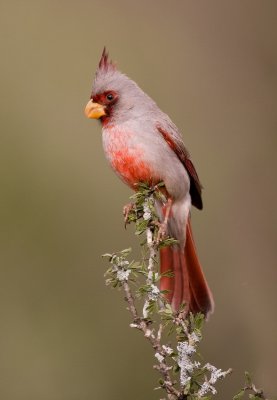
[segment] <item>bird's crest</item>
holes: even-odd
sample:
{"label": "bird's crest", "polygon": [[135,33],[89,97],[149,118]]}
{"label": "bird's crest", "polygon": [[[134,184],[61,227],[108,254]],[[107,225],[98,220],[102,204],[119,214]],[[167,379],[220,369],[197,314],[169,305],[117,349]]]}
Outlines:
{"label": "bird's crest", "polygon": [[110,60],[109,56],[105,46],[104,48],[96,71],[96,73],[94,78],[92,94],[100,93],[106,90],[111,89],[111,83],[113,83],[114,85],[115,77],[116,76],[118,80],[118,74],[120,74],[116,67],[115,63]]}
{"label": "bird's crest", "polygon": [[92,93],[91,92],[92,97],[110,90],[117,92],[117,93],[126,91],[130,90],[130,85],[137,88],[136,84],[118,70],[116,64],[110,59],[107,51],[105,47],[104,47],[93,82]]}
{"label": "bird's crest", "polygon": [[109,59],[108,51],[107,53],[106,47],[104,47],[101,58],[99,62],[98,69],[98,71],[103,71],[107,72],[110,71],[114,71],[116,70],[116,66],[114,62],[111,62],[113,61]]}

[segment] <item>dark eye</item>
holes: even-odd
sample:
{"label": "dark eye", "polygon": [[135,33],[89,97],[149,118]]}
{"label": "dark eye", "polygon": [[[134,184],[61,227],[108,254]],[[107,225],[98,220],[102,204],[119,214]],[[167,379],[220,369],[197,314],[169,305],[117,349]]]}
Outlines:
{"label": "dark eye", "polygon": [[106,95],[107,100],[112,101],[114,99],[114,95],[111,93],[110,93]]}

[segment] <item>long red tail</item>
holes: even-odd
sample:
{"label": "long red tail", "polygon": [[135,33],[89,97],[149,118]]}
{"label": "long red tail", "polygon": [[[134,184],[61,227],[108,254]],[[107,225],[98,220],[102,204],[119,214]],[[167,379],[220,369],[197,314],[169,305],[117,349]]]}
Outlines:
{"label": "long red tail", "polygon": [[199,312],[203,313],[206,317],[213,312],[214,306],[213,297],[205,278],[199,261],[197,256],[196,249],[192,234],[190,219],[187,224],[186,233],[186,240],[185,249],[181,249],[176,247],[168,247],[160,249],[160,265],[161,273],[168,271],[172,271],[175,275],[172,277],[162,277],[161,279],[160,286],[161,290],[168,290],[169,292],[167,296],[169,302],[171,302],[173,309],[177,310],[183,302],[185,303],[188,311],[195,313]]}

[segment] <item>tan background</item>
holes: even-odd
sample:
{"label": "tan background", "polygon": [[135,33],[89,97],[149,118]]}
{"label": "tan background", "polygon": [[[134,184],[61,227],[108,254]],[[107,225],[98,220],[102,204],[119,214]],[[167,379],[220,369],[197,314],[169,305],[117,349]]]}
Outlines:
{"label": "tan background", "polygon": [[218,399],[229,399],[242,384],[244,369],[251,371],[258,386],[263,386],[270,395],[276,394],[276,119],[277,1],[188,1],[184,0],[134,1],[52,1],[1,1],[0,19],[1,65],[1,176],[0,379],[0,400],[19,400],[158,399],[162,394],[152,391],[158,376],[152,369],[153,358],[148,343],[128,327],[129,319],[120,294],[104,287],[102,253],[138,245],[130,230],[124,231],[121,213],[123,204],[127,202],[130,192],[109,169],[102,153],[100,126],[83,116],[83,108],[90,94],[92,78],[104,44],[121,69],[140,84],[172,118],[182,131],[204,186],[204,212],[193,211],[193,224],[201,259],[216,300],[216,312],[207,325],[201,351],[206,360],[222,368],[234,367],[234,374],[219,386]]}

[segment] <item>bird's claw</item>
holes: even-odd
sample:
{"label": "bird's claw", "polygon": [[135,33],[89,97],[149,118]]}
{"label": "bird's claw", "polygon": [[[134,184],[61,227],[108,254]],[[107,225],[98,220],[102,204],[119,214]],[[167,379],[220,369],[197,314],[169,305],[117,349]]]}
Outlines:
{"label": "bird's claw", "polygon": [[130,223],[128,219],[130,212],[134,209],[134,205],[133,203],[130,203],[126,204],[123,208],[124,222],[125,230],[127,225],[129,223]]}
{"label": "bird's claw", "polygon": [[163,222],[164,223],[161,223],[158,231],[157,238],[157,242],[159,243],[163,240],[165,239],[167,230],[167,224]]}
{"label": "bird's claw", "polygon": [[159,227],[157,235],[156,242],[158,244],[166,238],[167,230],[167,223],[164,222],[160,223],[160,222],[156,224],[159,226]]}

